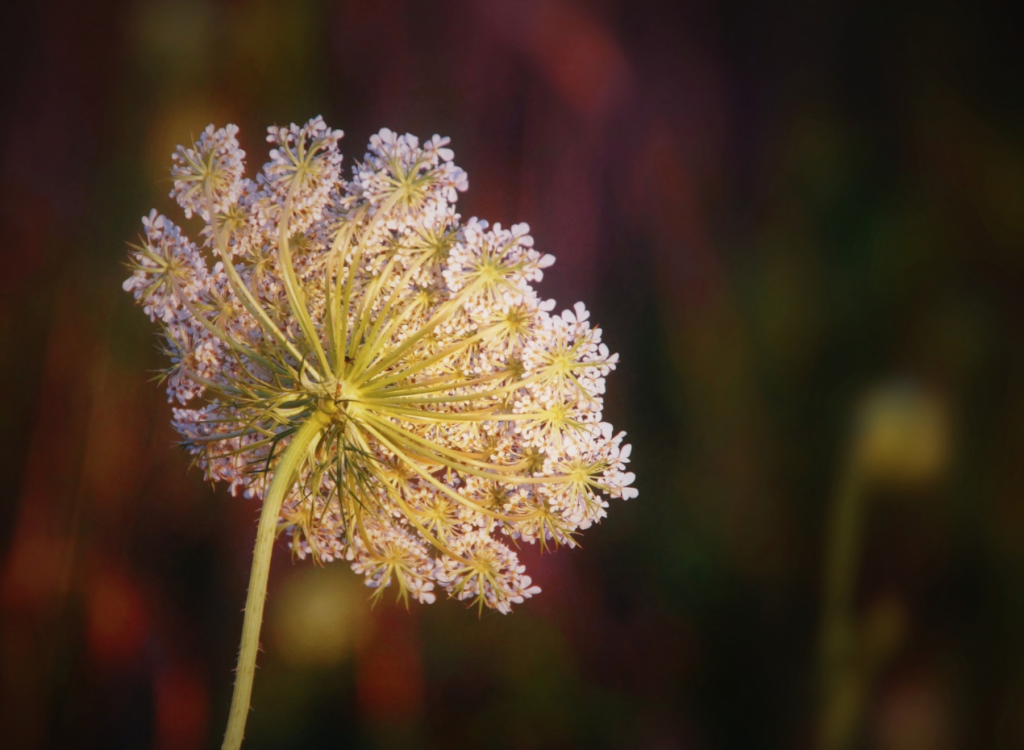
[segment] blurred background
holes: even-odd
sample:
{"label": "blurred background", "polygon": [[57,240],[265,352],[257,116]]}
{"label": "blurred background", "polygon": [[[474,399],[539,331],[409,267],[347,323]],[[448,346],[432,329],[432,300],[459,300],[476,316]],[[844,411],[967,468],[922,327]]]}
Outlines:
{"label": "blurred background", "polygon": [[449,136],[471,189],[459,199],[462,215],[530,224],[539,249],[559,258],[540,288],[563,308],[584,299],[622,363],[610,378],[606,418],[629,433],[640,494],[582,537],[582,550],[521,554],[544,593],[507,615],[474,612],[451,600],[408,611],[387,599],[371,609],[366,590],[343,563],[320,569],[276,551],[246,748],[793,748],[911,750],[1024,747],[1024,58],[1019,21],[1001,2],[769,2],[294,0],[56,0],[5,6],[0,32],[5,112],[0,125],[0,384],[3,388],[0,508],[0,746],[7,748],[217,748],[226,719],[258,506],[205,483],[173,441],[154,328],[121,289],[127,249],[151,206],[176,217],[168,176],[171,150],[210,123],[238,123],[251,174],[265,159],[264,127],[322,116],[347,134],[342,144],[349,165],[378,128]]}

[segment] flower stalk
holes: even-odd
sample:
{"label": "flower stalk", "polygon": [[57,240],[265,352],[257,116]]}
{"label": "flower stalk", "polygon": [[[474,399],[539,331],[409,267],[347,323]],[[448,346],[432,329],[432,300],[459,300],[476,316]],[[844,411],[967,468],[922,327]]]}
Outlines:
{"label": "flower stalk", "polygon": [[311,415],[296,432],[280,459],[265,497],[259,520],[244,614],[242,633],[231,704],[222,750],[238,750],[241,746],[249,709],[272,554],[280,511],[285,498],[297,480],[299,468],[309,451],[316,443],[331,420],[330,415],[318,410]]}

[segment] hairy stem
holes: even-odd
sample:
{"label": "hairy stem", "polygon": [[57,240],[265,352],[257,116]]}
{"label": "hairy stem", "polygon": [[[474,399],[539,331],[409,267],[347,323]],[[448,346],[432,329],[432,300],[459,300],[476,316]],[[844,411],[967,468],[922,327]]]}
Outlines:
{"label": "hairy stem", "polygon": [[259,522],[244,616],[236,677],[227,727],[221,750],[238,750],[241,746],[249,708],[272,551],[277,528],[277,523],[284,499],[296,480],[300,466],[310,447],[330,422],[330,417],[318,410],[297,430],[277,466],[265,497]]}

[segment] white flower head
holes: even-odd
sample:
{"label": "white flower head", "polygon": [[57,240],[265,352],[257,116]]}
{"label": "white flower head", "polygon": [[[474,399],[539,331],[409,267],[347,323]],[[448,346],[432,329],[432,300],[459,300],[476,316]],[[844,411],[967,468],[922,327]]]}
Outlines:
{"label": "white flower head", "polygon": [[454,204],[469,184],[445,138],[420,139],[382,129],[345,180],[338,146],[342,131],[330,130],[319,116],[304,125],[269,129],[270,159],[255,180],[246,179],[236,126],[208,127],[192,147],[179,147],[172,158],[173,195],[184,210],[206,221],[203,244],[192,243],[170,220],[154,212],[143,219],[144,237],[131,251],[131,276],[123,285],[163,329],[168,397],[178,402],[172,423],[206,475],[249,497],[263,498],[284,451],[301,432],[308,441],[278,518],[296,555],[324,562],[345,559],[379,597],[390,586],[402,599],[431,603],[439,593],[504,612],[538,592],[509,543],[575,546],[575,534],[606,517],[610,498],[635,498],[628,446],[602,418],[605,379],[617,363],[582,302],[556,315],[554,301],[539,299],[533,286],[555,259],[536,250],[526,223],[507,228],[475,218],[463,221]]}
{"label": "white flower head", "polygon": [[189,218],[195,213],[209,222],[211,215],[223,212],[236,203],[243,189],[241,179],[244,169],[245,152],[240,149],[236,136],[238,127],[231,124],[216,131],[211,123],[202,133],[192,148],[178,146],[171,158],[173,163],[171,174],[174,185],[171,193]]}

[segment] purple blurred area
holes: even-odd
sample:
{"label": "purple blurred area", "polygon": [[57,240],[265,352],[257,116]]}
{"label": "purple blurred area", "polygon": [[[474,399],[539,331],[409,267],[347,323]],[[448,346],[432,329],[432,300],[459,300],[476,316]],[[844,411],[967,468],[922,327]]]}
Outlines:
{"label": "purple blurred area", "polygon": [[521,554],[544,593],[507,616],[475,613],[450,600],[408,611],[388,599],[371,608],[366,590],[342,562],[320,569],[276,551],[246,748],[814,748],[820,693],[815,677],[828,510],[852,451],[870,475],[854,602],[888,654],[868,686],[852,747],[891,750],[1024,747],[1024,61],[1019,10],[1000,3],[489,0],[451,2],[294,0],[58,0],[5,7],[0,32],[5,111],[0,127],[0,384],[4,388],[0,557],[0,746],[7,748],[217,748],[226,718],[258,505],[207,484],[174,442],[164,390],[150,379],[162,363],[153,327],[121,289],[127,250],[151,206],[176,218],[168,174],[171,151],[210,124],[238,123],[252,174],[265,159],[264,127],[325,116],[351,165],[378,128],[448,137],[471,182],[460,212],[507,224],[528,221],[540,250],[557,256],[540,289],[564,308],[584,299],[622,363],[609,380],[607,419],[629,433],[640,498],[612,504],[607,521],[583,534],[581,550]]}

